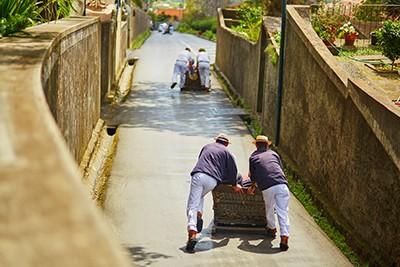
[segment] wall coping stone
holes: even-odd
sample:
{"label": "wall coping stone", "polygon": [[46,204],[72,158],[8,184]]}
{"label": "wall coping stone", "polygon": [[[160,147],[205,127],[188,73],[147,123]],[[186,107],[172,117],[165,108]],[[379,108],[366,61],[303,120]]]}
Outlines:
{"label": "wall coping stone", "polygon": [[331,80],[340,90],[341,94],[345,97],[347,97],[348,93],[347,85],[348,75],[336,61],[334,57],[313,29],[310,23],[304,20],[297,11],[296,8],[304,9],[304,6],[298,5],[287,5],[287,11],[289,15],[287,17],[288,22],[292,23],[296,32],[298,33],[300,38],[306,43],[310,44],[307,49]]}
{"label": "wall coping stone", "polygon": [[60,42],[64,38],[86,27],[98,24],[98,18],[72,17],[26,29],[27,34],[25,38],[9,37],[0,39],[0,170],[1,202],[0,216],[2,223],[0,245],[3,255],[0,261],[0,266],[130,266],[128,259],[121,249],[100,213],[91,202],[79,175],[78,168],[52,116],[43,91],[42,81],[44,60]]}
{"label": "wall coping stone", "polygon": [[219,18],[220,27],[224,30],[227,31],[234,36],[243,40],[249,43],[254,46],[256,46],[258,42],[254,42],[245,38],[244,36],[234,31],[228,27],[227,27],[225,23],[225,19],[223,13],[223,9],[219,8],[218,7],[217,14]]}

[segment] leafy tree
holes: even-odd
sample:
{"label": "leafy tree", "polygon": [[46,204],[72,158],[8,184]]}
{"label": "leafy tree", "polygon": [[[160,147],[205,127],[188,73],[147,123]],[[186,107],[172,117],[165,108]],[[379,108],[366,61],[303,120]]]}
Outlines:
{"label": "leafy tree", "polygon": [[393,21],[389,20],[384,22],[383,27],[376,31],[377,41],[378,46],[382,49],[384,55],[389,58],[392,62],[392,69],[393,71],[395,59],[396,60],[400,58],[400,21]]}

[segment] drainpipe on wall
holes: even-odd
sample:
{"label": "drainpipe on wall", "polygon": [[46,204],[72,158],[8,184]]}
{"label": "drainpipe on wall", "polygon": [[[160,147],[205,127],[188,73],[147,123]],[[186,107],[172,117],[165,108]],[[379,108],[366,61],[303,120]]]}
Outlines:
{"label": "drainpipe on wall", "polygon": [[83,16],[86,16],[86,0],[84,0],[83,6],[84,4],[83,11]]}
{"label": "drainpipe on wall", "polygon": [[275,139],[275,145],[278,146],[280,141],[280,137],[281,115],[282,98],[283,88],[284,66],[284,57],[285,37],[286,15],[286,0],[282,0],[282,4],[281,27],[280,47],[279,60],[279,64],[278,85],[278,89],[276,103],[276,116]]}
{"label": "drainpipe on wall", "polygon": [[120,52],[121,34],[121,22],[122,18],[121,9],[121,4],[120,0],[118,0],[117,3],[116,10],[117,8],[117,21],[116,32],[116,36],[115,59],[115,73],[118,74],[119,70],[119,59],[121,51]]}

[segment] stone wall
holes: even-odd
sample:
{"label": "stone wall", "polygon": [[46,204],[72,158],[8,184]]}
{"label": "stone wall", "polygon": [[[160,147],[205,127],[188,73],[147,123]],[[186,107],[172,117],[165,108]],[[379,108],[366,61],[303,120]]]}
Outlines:
{"label": "stone wall", "polygon": [[121,74],[126,62],[126,53],[128,46],[128,22],[126,21],[122,21],[121,24],[121,39],[119,44],[119,49],[120,49],[117,72],[116,71],[118,81],[119,77]]}
{"label": "stone wall", "polygon": [[115,20],[101,21],[101,99],[104,99],[105,96],[111,92],[112,86],[112,82],[115,76],[115,62],[114,58],[115,48]]}
{"label": "stone wall", "polygon": [[[0,220],[2,224],[0,232],[0,245],[1,251],[0,266],[61,266],[131,266],[129,261],[88,196],[79,176],[76,162],[81,150],[73,148],[71,155],[69,147],[76,142],[84,142],[93,120],[98,116],[98,109],[92,102],[98,103],[99,87],[99,69],[98,23],[97,19],[81,18],[62,19],[54,23],[48,23],[27,29],[29,36],[22,38],[12,37],[0,39],[0,178],[0,206]],[[64,104],[63,111],[54,105]],[[61,131],[55,120],[60,122]],[[70,140],[76,137],[79,141]],[[71,135],[75,132],[77,137]]]}
{"label": "stone wall", "polygon": [[43,63],[42,81],[46,99],[55,120],[68,146],[76,161],[80,162],[92,133],[92,130],[96,124],[100,116],[100,38],[100,31],[98,23],[93,23],[85,27],[83,27],[54,44],[51,48],[47,50]]}
{"label": "stone wall", "polygon": [[252,111],[256,112],[257,108],[257,99],[259,83],[258,79],[259,75],[260,57],[260,42],[256,43],[252,43],[241,36],[237,33],[229,29],[225,24],[225,19],[229,19],[229,17],[225,17],[222,10],[218,9],[217,40],[216,66],[231,84],[235,92],[244,99],[246,104]]}
{"label": "stone wall", "polygon": [[141,9],[136,7],[135,9],[134,7],[132,14],[130,30],[129,35],[129,44],[131,44],[139,35],[143,33],[147,30],[149,30],[150,24],[150,19],[146,12],[145,12]]}
{"label": "stone wall", "polygon": [[262,87],[263,91],[263,97],[261,119],[261,125],[265,134],[273,140],[275,139],[276,123],[276,103],[278,83],[279,52],[279,47],[276,43],[274,38],[274,34],[276,30],[280,27],[280,18],[272,17],[266,17],[264,20],[264,29],[266,33],[267,44],[266,48],[263,52],[265,56],[264,67],[264,74]]}
{"label": "stone wall", "polygon": [[[316,34],[309,22],[301,17],[297,11],[300,7],[288,6],[287,11],[285,59],[280,141],[279,148],[284,158],[312,190],[324,208],[347,235],[347,239],[364,257],[370,260],[372,265],[395,266],[400,265],[400,239],[393,237],[400,233],[400,227],[396,220],[400,217],[400,210],[397,204],[400,200],[400,111],[390,100],[378,94],[379,90],[364,82],[348,76]],[[245,41],[225,27],[224,18],[220,11],[218,28],[216,65],[234,89],[254,111],[257,95],[257,80],[263,80],[263,96],[261,120],[264,132],[270,136],[274,136],[275,132],[278,65],[272,64],[269,52],[265,54],[264,72],[257,70],[257,64],[264,61],[251,47],[257,45]],[[307,10],[302,6],[300,14],[306,14]],[[271,43],[271,34],[267,32],[267,38]]]}
{"label": "stone wall", "polygon": [[381,98],[375,89],[360,81],[349,78],[313,30],[309,22],[301,18],[294,7],[288,7],[287,34],[285,53],[285,67],[280,148],[295,165],[297,170],[318,195],[319,199],[344,230],[348,233],[350,241],[364,253],[368,254],[368,258],[385,265],[400,264],[400,240],[396,238],[387,238],[400,231],[400,227],[396,220],[400,217],[400,210],[397,204],[400,200],[400,111],[387,99]]}

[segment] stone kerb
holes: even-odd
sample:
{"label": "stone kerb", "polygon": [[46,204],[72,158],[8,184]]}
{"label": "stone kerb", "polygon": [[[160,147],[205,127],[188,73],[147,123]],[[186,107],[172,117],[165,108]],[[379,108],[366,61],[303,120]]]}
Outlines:
{"label": "stone kerb", "polygon": [[347,237],[354,247],[371,261],[372,265],[386,265],[399,264],[398,251],[399,243],[396,238],[386,238],[400,231],[397,219],[400,215],[400,211],[396,204],[400,201],[399,137],[399,112],[384,99],[379,97],[373,89],[362,82],[348,77],[313,30],[310,23],[305,21],[297,12],[296,6],[287,6],[287,40],[285,48],[285,69],[282,106],[281,143],[280,148],[314,192],[325,208],[336,221],[338,225],[348,233]]}
{"label": "stone kerb", "polygon": [[[50,85],[56,85],[55,75],[48,75],[47,70],[53,69],[57,62],[56,58],[62,47],[62,42],[97,24],[97,20],[84,18],[71,18],[26,29],[27,35],[22,38],[12,37],[0,39],[0,152],[1,200],[0,219],[3,223],[0,232],[1,266],[130,266],[129,262],[99,213],[95,208],[82,185],[75,161],[71,154],[50,110],[55,108],[48,105],[44,93],[46,85],[41,83],[48,76]],[[65,75],[70,65],[68,60],[56,69],[65,71],[58,75]],[[84,41],[86,51],[90,45]],[[52,69],[48,64],[54,64]]]}
{"label": "stone kerb", "polygon": [[244,37],[228,28],[225,23],[222,9],[218,9],[217,40],[216,63],[217,68],[229,82],[232,86],[232,88],[240,97],[244,99],[246,105],[254,112],[256,112],[257,106],[258,82],[260,62],[260,40],[256,43],[245,39]]}

